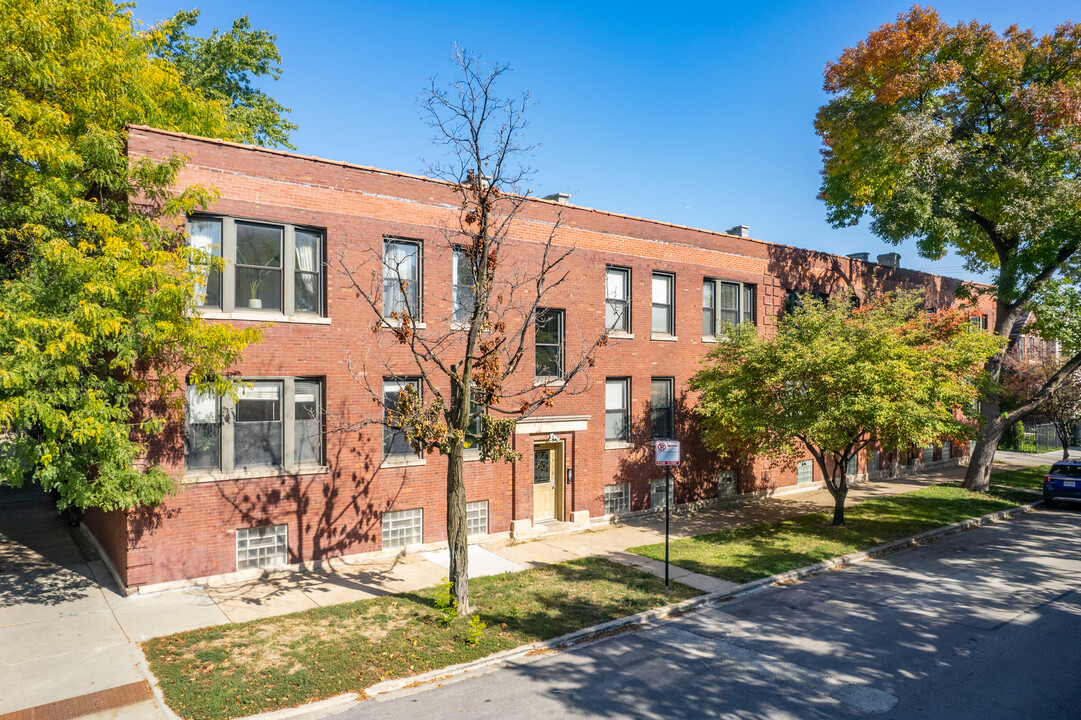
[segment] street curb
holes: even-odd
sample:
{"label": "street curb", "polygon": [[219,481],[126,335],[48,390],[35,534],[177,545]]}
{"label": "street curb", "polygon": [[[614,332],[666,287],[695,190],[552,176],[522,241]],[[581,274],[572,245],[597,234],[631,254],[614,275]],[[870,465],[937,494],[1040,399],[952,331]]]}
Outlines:
{"label": "street curb", "polygon": [[901,550],[918,546],[937,539],[1031,512],[1044,504],[1040,501],[996,512],[927,531],[868,549],[746,583],[733,589],[717,591],[578,630],[549,640],[538,641],[489,655],[470,662],[454,665],[412,676],[384,681],[370,686],[360,693],[348,693],[310,704],[250,716],[243,720],[288,720],[295,717],[318,718],[344,711],[365,698],[373,698],[439,681],[452,679],[477,670],[518,660],[525,664],[536,658],[627,631],[648,627],[707,605],[726,601],[759,592],[777,584],[784,584]]}

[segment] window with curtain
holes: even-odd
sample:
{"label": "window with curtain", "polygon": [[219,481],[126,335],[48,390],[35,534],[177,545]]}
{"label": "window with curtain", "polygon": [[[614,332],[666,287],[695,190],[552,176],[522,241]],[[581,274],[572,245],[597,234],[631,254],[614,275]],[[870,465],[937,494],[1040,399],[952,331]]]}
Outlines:
{"label": "window with curtain", "polygon": [[323,237],[321,233],[304,229],[296,229],[294,241],[295,258],[294,271],[294,312],[322,315],[322,271]]}
{"label": "window with curtain", "polygon": [[[194,218],[187,223],[191,247],[205,253],[212,258],[220,258],[222,254],[222,221],[217,218]],[[222,303],[222,282],[220,270],[211,265],[201,266],[202,280],[196,289],[197,301],[200,306],[220,308]]]}

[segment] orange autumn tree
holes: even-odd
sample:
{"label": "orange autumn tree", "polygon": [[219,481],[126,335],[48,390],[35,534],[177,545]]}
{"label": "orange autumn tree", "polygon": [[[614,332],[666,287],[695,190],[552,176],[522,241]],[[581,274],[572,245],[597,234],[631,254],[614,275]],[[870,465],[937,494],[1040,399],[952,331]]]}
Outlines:
{"label": "orange autumn tree", "polygon": [[[1000,34],[974,21],[949,27],[932,8],[915,7],[874,31],[825,67],[825,89],[833,98],[817,112],[816,128],[824,143],[821,193],[834,227],[851,226],[869,215],[874,233],[893,244],[914,238],[921,256],[939,260],[950,250],[963,258],[969,270],[991,274],[994,285],[986,291],[996,302],[995,334],[1005,339],[1045,286],[1062,278],[1064,265],[1081,247],[1081,25],[1066,22],[1044,37],[1012,25]],[[1070,357],[1026,402],[1004,412],[993,388],[981,398],[983,435],[977,442],[965,481],[967,489],[986,489],[995,448],[1004,429],[1037,407],[1081,366],[1081,352]],[[1004,356],[999,351],[985,365],[993,381],[1000,379]]]}

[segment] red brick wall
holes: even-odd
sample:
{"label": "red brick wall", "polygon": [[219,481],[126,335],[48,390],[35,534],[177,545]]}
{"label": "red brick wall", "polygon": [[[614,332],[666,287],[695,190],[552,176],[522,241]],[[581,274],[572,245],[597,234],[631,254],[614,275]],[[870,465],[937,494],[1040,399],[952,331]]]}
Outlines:
{"label": "red brick wall", "polygon": [[121,582],[128,586],[128,537],[125,513],[118,511],[106,512],[92,508],[84,512],[81,522],[93,535],[120,576]]}
{"label": "red brick wall", "polygon": [[[179,183],[214,185],[221,196],[209,213],[325,228],[327,239],[327,312],[331,325],[272,322],[236,369],[242,376],[313,376],[326,378],[329,474],[218,481],[187,486],[158,509],[133,516],[126,570],[130,587],[235,571],[235,529],[288,522],[291,562],[301,562],[381,549],[380,514],[389,509],[424,508],[424,542],[445,539],[445,459],[433,454],[423,466],[380,469],[382,428],[358,423],[378,418],[382,376],[389,374],[412,375],[410,358],[385,330],[373,333],[373,315],[358,299],[338,264],[341,258],[365,284],[379,265],[384,235],[422,240],[424,319],[434,332],[451,315],[451,254],[441,229],[454,220],[455,197],[444,184],[411,176],[132,127],[129,134],[129,154],[159,158],[178,153],[189,158]],[[956,281],[779,245],[541,201],[526,202],[511,228],[512,245],[504,249],[504,267],[535,267],[543,244],[559,220],[556,244],[575,248],[567,278],[545,305],[566,310],[568,365],[603,331],[605,264],[631,268],[632,339],[615,339],[597,352],[595,367],[540,415],[562,416],[589,415],[588,430],[558,434],[566,443],[566,466],[575,470],[575,482],[567,491],[565,512],[587,509],[593,517],[604,513],[604,484],[631,482],[634,510],[649,506],[649,481],[663,476],[653,464],[647,412],[651,377],[674,377],[677,390],[676,420],[686,459],[676,475],[677,503],[715,497],[717,471],[735,464],[701,449],[690,412],[696,399],[684,388],[707,348],[701,333],[701,296],[704,276],[757,284],[756,321],[767,333],[784,305],[786,288],[828,291],[877,279],[881,286],[922,285],[934,306],[948,306]],[[523,457],[517,465],[470,462],[465,467],[468,499],[489,499],[489,532],[508,532],[512,519],[532,518],[532,442],[544,436],[515,435],[515,446]],[[630,377],[634,449],[604,449],[604,377]],[[676,343],[650,340],[651,272],[658,269],[676,275]],[[739,468],[741,492],[795,484],[795,469],[772,469],[759,462]],[[157,459],[182,477],[182,455],[174,449]],[[511,386],[532,385],[532,361]]]}

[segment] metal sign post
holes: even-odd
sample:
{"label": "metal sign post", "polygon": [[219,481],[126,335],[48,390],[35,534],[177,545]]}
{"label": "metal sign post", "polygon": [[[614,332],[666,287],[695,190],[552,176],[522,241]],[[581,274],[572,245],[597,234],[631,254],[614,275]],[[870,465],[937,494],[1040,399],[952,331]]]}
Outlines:
{"label": "metal sign post", "polygon": [[655,459],[656,465],[665,467],[665,580],[666,592],[670,592],[669,569],[670,521],[670,510],[672,494],[671,477],[670,470],[671,466],[678,466],[680,461],[680,445],[678,441],[656,441],[655,446]]}

